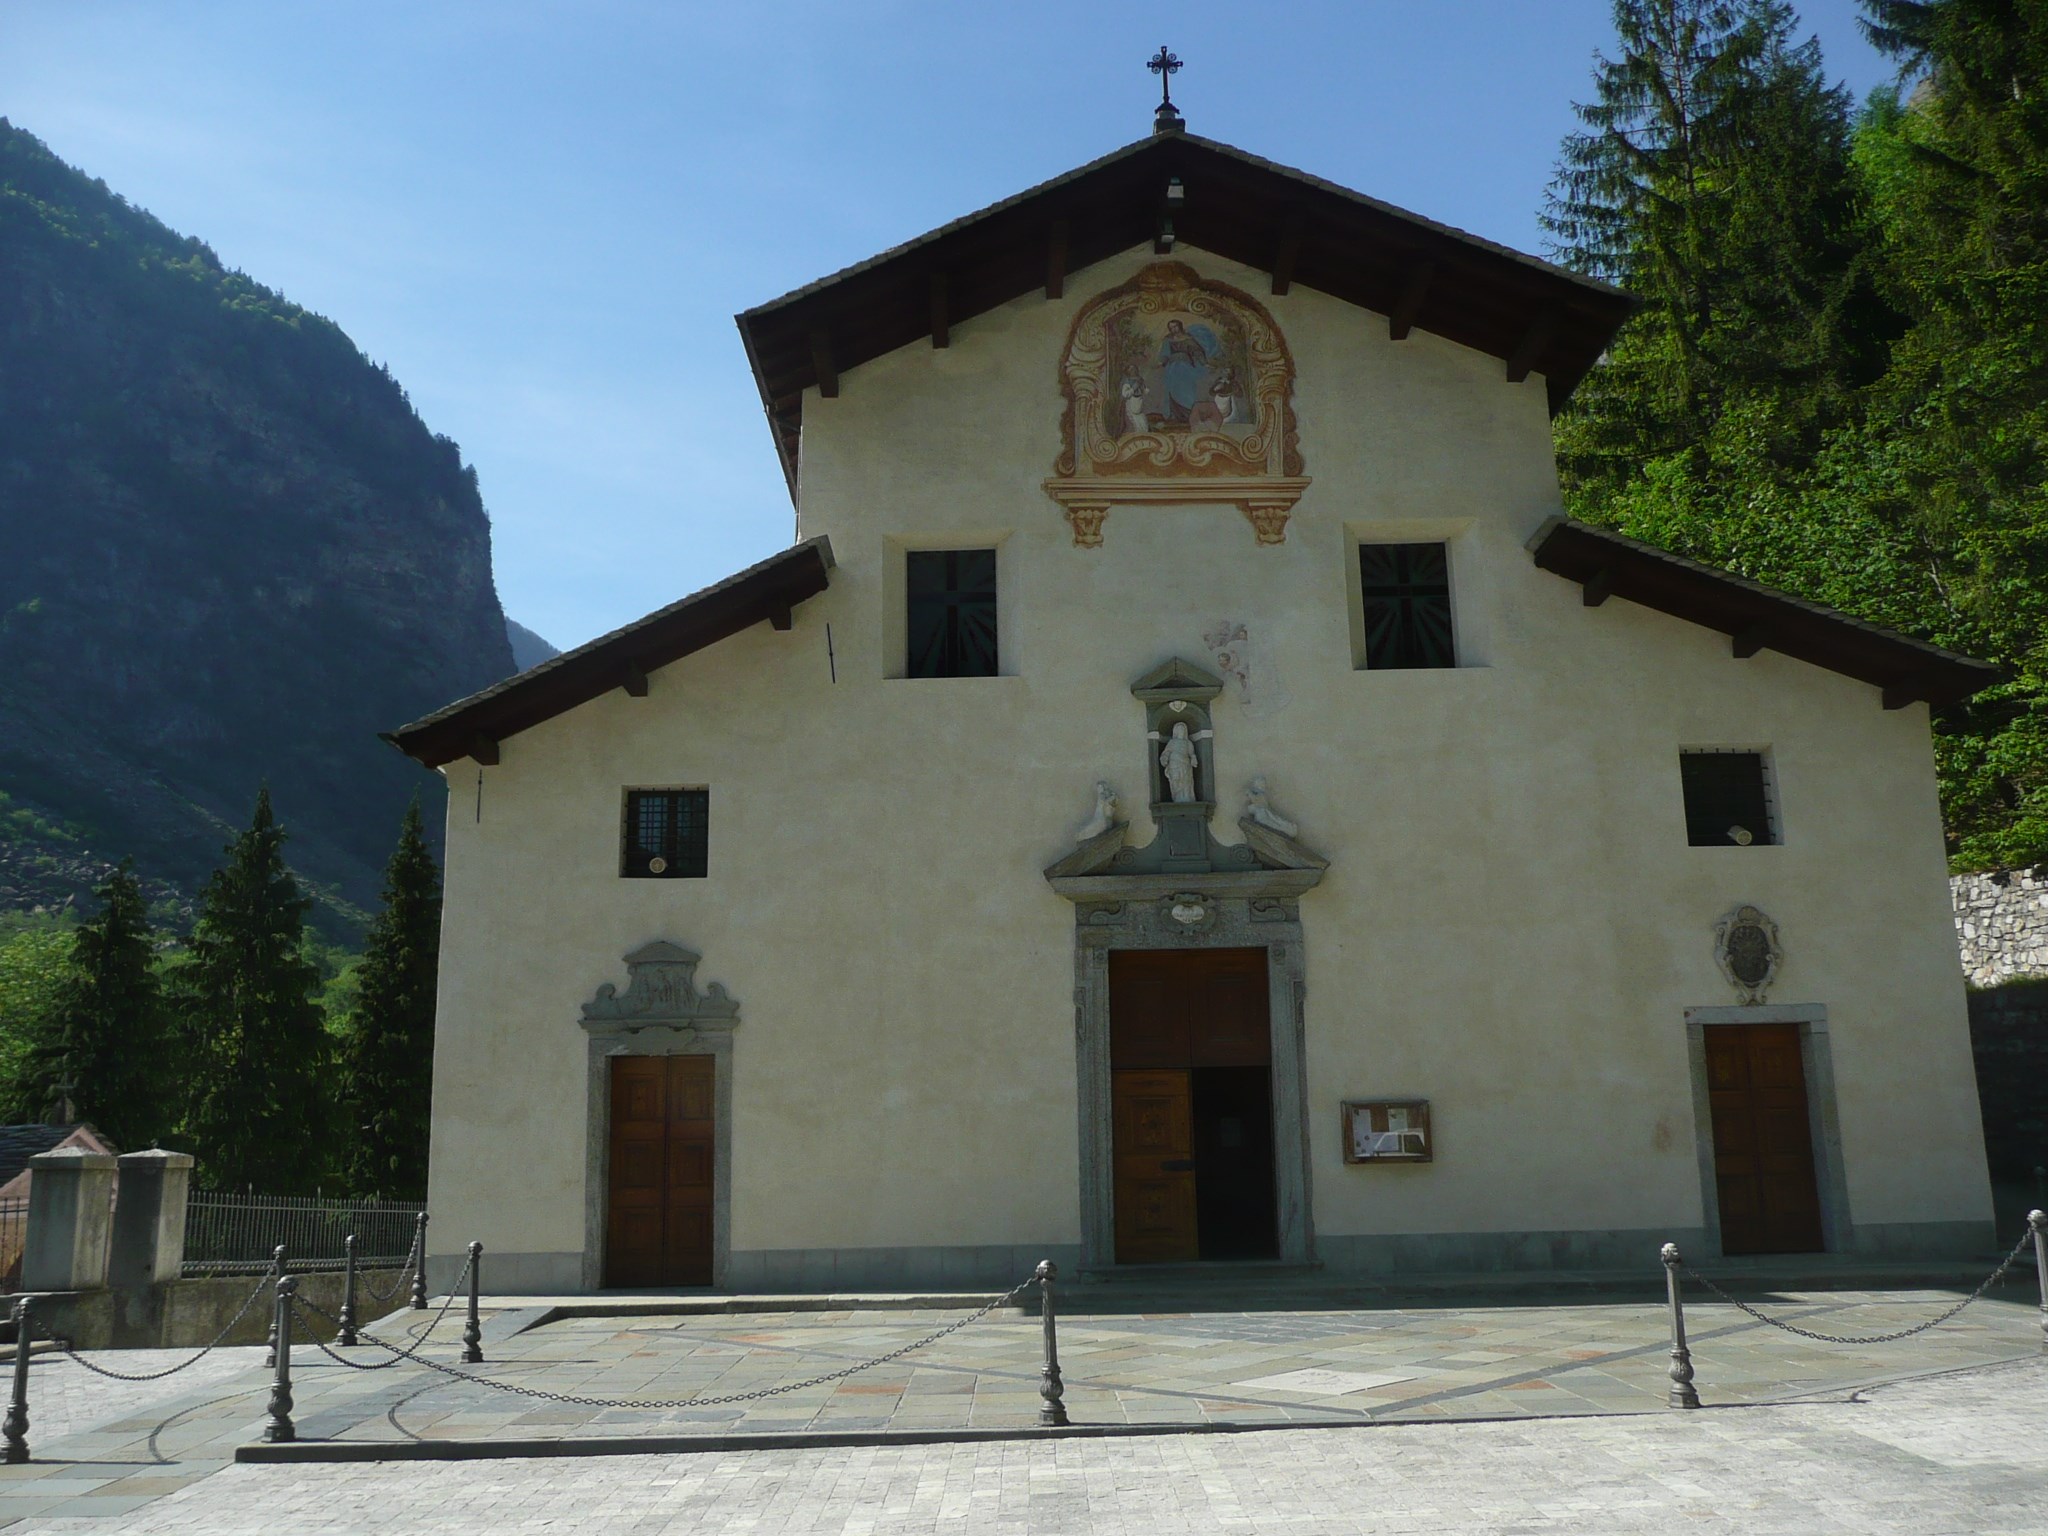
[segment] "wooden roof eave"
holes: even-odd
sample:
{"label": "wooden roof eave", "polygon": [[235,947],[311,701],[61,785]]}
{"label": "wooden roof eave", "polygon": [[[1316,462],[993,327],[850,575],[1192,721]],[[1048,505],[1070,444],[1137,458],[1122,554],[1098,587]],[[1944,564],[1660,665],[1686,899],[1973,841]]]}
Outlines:
{"label": "wooden roof eave", "polygon": [[647,674],[765,620],[779,628],[788,628],[794,608],[827,588],[834,563],[829,540],[819,536],[796,545],[658,611],[382,736],[426,767],[437,768],[467,755],[492,764],[503,740],[614,689],[644,694]]}
{"label": "wooden roof eave", "polygon": [[1581,585],[1587,607],[1618,597],[1731,636],[1731,655],[1739,659],[1771,650],[1880,688],[1886,709],[1920,701],[1936,707],[1966,699],[1998,678],[1995,667],[1611,531],[1560,516],[1547,520],[1527,544],[1538,567]]}

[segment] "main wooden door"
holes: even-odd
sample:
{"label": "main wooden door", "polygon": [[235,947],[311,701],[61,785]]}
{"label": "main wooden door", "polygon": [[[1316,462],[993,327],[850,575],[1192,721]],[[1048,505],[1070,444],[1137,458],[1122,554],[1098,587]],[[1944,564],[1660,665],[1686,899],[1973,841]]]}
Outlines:
{"label": "main wooden door", "polygon": [[1799,1026],[1792,1024],[1712,1025],[1705,1028],[1706,1062],[1723,1251],[1730,1255],[1813,1252],[1824,1247]]}
{"label": "main wooden door", "polygon": [[712,1283],[715,1059],[700,1055],[611,1058],[611,1098],[605,1284],[612,1287],[700,1286]]}
{"label": "main wooden door", "polygon": [[1114,1227],[1115,1256],[1118,1263],[1156,1263],[1220,1257],[1270,1257],[1277,1253],[1270,1081],[1271,1046],[1265,949],[1113,952],[1109,956]]}

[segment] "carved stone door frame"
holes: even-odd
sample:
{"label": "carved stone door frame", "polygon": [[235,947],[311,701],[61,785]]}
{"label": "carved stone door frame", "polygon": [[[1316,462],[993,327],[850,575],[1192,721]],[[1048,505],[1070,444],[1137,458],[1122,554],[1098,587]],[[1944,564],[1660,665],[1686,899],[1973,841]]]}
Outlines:
{"label": "carved stone door frame", "polygon": [[[1115,1266],[1109,966],[1111,950],[1186,950],[1260,947],[1267,952],[1268,1006],[1272,1045],[1273,1125],[1279,1259],[1302,1264],[1314,1260],[1306,1081],[1304,944],[1295,892],[1227,893],[1215,889],[1220,883],[1268,885],[1253,874],[1193,876],[1180,890],[1160,895],[1137,889],[1117,900],[1107,892],[1076,900],[1075,984],[1082,1266],[1091,1270]],[[1141,877],[1124,877],[1133,884],[1152,884]]]}
{"label": "carved stone door frame", "polygon": [[739,1004],[715,983],[700,993],[693,979],[700,956],[672,943],[657,940],[624,956],[630,981],[623,996],[606,983],[583,1009],[582,1027],[587,1032],[586,1079],[585,1233],[582,1270],[583,1289],[593,1292],[603,1287],[609,1196],[611,1058],[625,1056],[709,1055],[714,1059],[713,1196],[712,1287],[725,1289],[729,1274],[733,1081],[733,1030],[739,1022]]}

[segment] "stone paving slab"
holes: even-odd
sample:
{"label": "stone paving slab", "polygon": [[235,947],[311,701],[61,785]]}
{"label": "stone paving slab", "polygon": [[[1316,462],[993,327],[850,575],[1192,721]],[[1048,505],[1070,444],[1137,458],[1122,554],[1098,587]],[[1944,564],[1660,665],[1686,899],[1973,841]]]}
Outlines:
{"label": "stone paving slab", "polygon": [[71,1516],[25,1520],[22,1536],[119,1531],[137,1536],[303,1536],[394,1531],[430,1535],[663,1536],[667,1533],[744,1532],[752,1536],[924,1536],[1050,1532],[1065,1536],[1172,1536],[1565,1533],[1575,1536],[1724,1536],[1944,1536],[1948,1533],[2048,1534],[2048,1363],[2038,1359],[1875,1389],[1847,1400],[1693,1413],[1437,1425],[1402,1423],[1104,1441],[873,1447],[451,1465],[239,1466],[114,1519]]}
{"label": "stone paving slab", "polygon": [[[1000,1311],[901,1359],[785,1393],[750,1394],[854,1367],[958,1320],[960,1313],[847,1309],[833,1312],[670,1318],[574,1317],[490,1339],[480,1377],[578,1396],[655,1400],[608,1405],[563,1403],[507,1393],[406,1362],[381,1370],[351,1369],[308,1345],[293,1351],[299,1437],[370,1448],[486,1441],[629,1442],[635,1437],[869,1436],[1028,1430],[1039,1411],[1040,1322]],[[1617,1302],[1593,1305],[1063,1317],[1060,1333],[1069,1411],[1078,1424],[1120,1429],[1355,1424],[1441,1419],[1529,1420],[1567,1416],[1664,1415],[1669,1343],[1662,1306]],[[60,1514],[119,1514],[213,1475],[261,1432],[269,1383],[258,1350],[222,1351],[189,1374],[142,1390],[99,1381],[68,1361],[40,1357],[31,1367],[32,1465],[0,1469],[0,1521]],[[1819,1346],[1762,1326],[1721,1303],[1688,1308],[1702,1397],[1716,1404],[1772,1403],[2036,1355],[2041,1336],[2035,1307],[1989,1298],[1934,1332],[1900,1344]],[[1939,1312],[1952,1292],[1784,1295],[1770,1309],[1807,1324],[1860,1333],[1883,1332]],[[443,1320],[421,1351],[447,1363],[458,1356],[458,1318]],[[362,1365],[392,1358],[367,1346],[340,1353]],[[418,1332],[432,1320],[424,1312],[390,1321]],[[124,1353],[97,1357],[133,1371],[140,1357]]]}

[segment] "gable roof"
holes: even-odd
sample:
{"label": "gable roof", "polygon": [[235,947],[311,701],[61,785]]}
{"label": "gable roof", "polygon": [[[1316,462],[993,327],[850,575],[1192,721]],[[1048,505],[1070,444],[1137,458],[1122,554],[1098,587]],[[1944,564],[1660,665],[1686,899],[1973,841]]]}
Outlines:
{"label": "gable roof", "polygon": [[92,1150],[109,1150],[89,1125],[80,1122],[71,1124],[32,1123],[0,1126],[0,1186],[5,1186],[26,1170],[31,1158],[55,1150],[73,1140],[89,1144]]}
{"label": "gable roof", "polygon": [[1765,648],[1879,687],[1887,710],[1920,701],[1936,706],[1967,698],[1998,678],[1995,667],[1625,536],[1564,517],[1552,517],[1528,541],[1538,567],[1581,584],[1587,607],[1616,596],[1730,635],[1732,655],[1743,659]]}
{"label": "gable roof", "polygon": [[777,629],[790,628],[792,608],[827,588],[833,561],[829,538],[811,538],[647,616],[384,735],[385,739],[430,769],[466,755],[495,764],[500,740],[619,687],[636,696],[647,692],[646,674],[766,619]]}
{"label": "gable roof", "polygon": [[736,316],[793,498],[796,494],[803,391],[813,385],[835,393],[838,373],[927,337],[943,347],[948,326],[1038,289],[1061,297],[1065,275],[1156,238],[1170,178],[1179,178],[1185,197],[1170,212],[1176,241],[1272,273],[1272,292],[1283,295],[1295,281],[1389,317],[1395,340],[1414,326],[1505,360],[1509,379],[1543,372],[1555,412],[1638,304],[1619,289],[1229,146],[1182,132],[1155,135]]}

